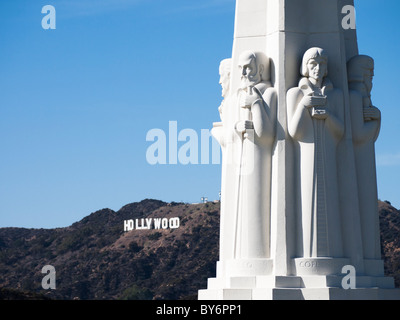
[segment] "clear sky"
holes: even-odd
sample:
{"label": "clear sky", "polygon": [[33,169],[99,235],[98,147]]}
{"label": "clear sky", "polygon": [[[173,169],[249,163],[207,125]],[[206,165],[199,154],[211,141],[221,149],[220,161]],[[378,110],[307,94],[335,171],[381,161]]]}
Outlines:
{"label": "clear sky", "polygon": [[[153,143],[146,141],[146,134],[157,127],[168,133],[169,121],[176,121],[178,133],[187,128],[195,130],[200,137],[201,129],[208,129],[219,119],[217,109],[221,100],[218,70],[219,62],[231,55],[233,35],[235,0],[1,0],[0,8],[0,227],[50,228],[67,226],[102,208],[117,210],[125,204],[149,198],[171,201],[199,202],[202,195],[216,201],[220,187],[220,165],[211,164],[187,165],[150,165],[146,160],[146,150]],[[400,25],[398,21],[399,0],[356,0],[358,37],[360,52],[374,57],[376,64],[373,101],[383,112],[383,128],[377,144],[378,176],[379,197],[399,207],[400,155],[399,129],[400,125],[400,105],[397,98],[400,69]],[[56,9],[56,30],[43,30],[41,23],[44,16],[41,12],[44,5],[53,5]]]}

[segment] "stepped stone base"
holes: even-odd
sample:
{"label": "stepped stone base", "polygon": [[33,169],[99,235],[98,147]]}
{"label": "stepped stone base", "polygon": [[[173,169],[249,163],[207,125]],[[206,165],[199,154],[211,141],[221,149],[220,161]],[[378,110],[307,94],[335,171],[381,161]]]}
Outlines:
{"label": "stepped stone base", "polygon": [[386,277],[360,276],[356,277],[356,289],[350,289],[346,290],[342,288],[343,275],[324,275],[320,276],[312,275],[306,275],[304,276],[249,276],[218,278],[210,278],[208,281],[208,289],[204,290],[199,290],[198,296],[199,300],[400,300],[400,289],[395,289],[393,278]]}

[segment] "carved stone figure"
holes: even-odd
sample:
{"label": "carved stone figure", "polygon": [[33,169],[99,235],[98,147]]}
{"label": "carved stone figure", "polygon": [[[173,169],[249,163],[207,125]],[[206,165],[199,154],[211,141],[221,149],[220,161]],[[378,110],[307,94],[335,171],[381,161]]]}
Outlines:
{"label": "carved stone figure", "polygon": [[230,90],[230,86],[232,59],[225,59],[220,63],[219,72],[220,76],[220,80],[219,82],[222,88],[222,96],[224,99],[218,109],[220,114],[221,121],[223,121],[223,113],[224,105],[226,101],[225,99],[229,96]]}
{"label": "carved stone figure", "polygon": [[348,61],[348,74],[351,116],[352,131],[355,154],[361,223],[364,257],[366,259],[381,259],[380,237],[379,226],[378,203],[375,155],[375,143],[379,135],[381,124],[381,114],[379,109],[373,106],[371,99],[372,81],[374,74],[374,61],[371,57],[363,55],[357,55]]}
{"label": "carved stone figure", "polygon": [[232,251],[229,248],[233,247],[232,242],[234,241],[232,237],[233,231],[231,215],[235,210],[235,201],[230,200],[232,197],[230,190],[236,182],[236,178],[234,174],[236,170],[234,161],[235,157],[235,138],[237,139],[234,127],[237,120],[236,111],[235,100],[230,89],[232,63],[232,59],[228,58],[221,61],[219,69],[220,79],[220,84],[222,88],[222,94],[223,100],[218,109],[220,116],[221,122],[214,123],[211,133],[221,146],[222,154],[221,190],[221,204],[220,221],[221,225],[220,232],[220,255],[222,260],[229,256],[226,251]]}
{"label": "carved stone figure", "polygon": [[342,246],[339,199],[338,194],[336,152],[337,146],[344,133],[344,113],[343,94],[341,90],[335,89],[327,76],[328,72],[328,56],[322,48],[311,48],[304,54],[301,69],[302,78],[298,86],[289,90],[287,96],[288,130],[290,135],[297,143],[296,174],[297,172],[298,213],[302,216],[299,220],[297,229],[300,247],[297,251],[299,255],[306,258],[323,257],[342,257]]}
{"label": "carved stone figure", "polygon": [[276,110],[277,100],[276,93],[269,81],[270,77],[270,66],[269,59],[264,54],[245,50],[239,57],[239,67],[241,71],[241,86],[237,93],[238,108],[237,112],[239,121],[236,123],[235,127],[239,141],[237,185],[237,205],[234,217],[234,249],[233,256],[237,259],[256,259],[269,258],[270,252],[270,213],[272,150],[275,138],[276,124]]}
{"label": "carved stone figure", "polygon": [[219,113],[221,122],[215,123],[212,132],[213,135],[222,147],[222,151],[224,154],[224,150],[227,144],[232,142],[233,128],[235,122],[232,111],[228,110],[224,110],[229,108],[232,104],[230,94],[230,86],[232,63],[232,59],[225,59],[221,61],[219,68],[219,72],[220,78],[219,82],[222,89],[222,94],[223,100],[218,108]]}
{"label": "carved stone figure", "polygon": [[[354,8],[354,0],[236,0],[235,28],[230,73],[220,69],[224,100],[220,108],[222,122],[214,123],[213,134],[221,144],[223,152],[221,202],[220,255],[216,270],[216,277],[208,279],[207,290],[199,290],[199,300],[381,300],[400,299],[400,289],[395,289],[394,277],[384,277],[384,264],[380,257],[379,225],[377,207],[374,144],[380,129],[380,112],[371,102],[373,59],[359,55],[356,29],[343,29],[343,8]],[[230,82],[222,74],[230,76]]]}

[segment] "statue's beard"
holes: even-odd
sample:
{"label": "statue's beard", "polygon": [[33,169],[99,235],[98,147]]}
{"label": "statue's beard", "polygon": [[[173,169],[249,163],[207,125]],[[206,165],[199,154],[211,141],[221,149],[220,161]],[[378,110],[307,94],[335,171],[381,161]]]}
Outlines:
{"label": "statue's beard", "polygon": [[246,76],[242,76],[241,81],[241,89],[245,89],[249,87],[252,87],[256,85],[260,82],[260,79],[259,79],[255,77],[254,78],[252,77],[250,78]]}
{"label": "statue's beard", "polygon": [[222,86],[222,97],[224,98],[228,95],[230,87],[229,89],[229,85],[225,85],[227,86]]}

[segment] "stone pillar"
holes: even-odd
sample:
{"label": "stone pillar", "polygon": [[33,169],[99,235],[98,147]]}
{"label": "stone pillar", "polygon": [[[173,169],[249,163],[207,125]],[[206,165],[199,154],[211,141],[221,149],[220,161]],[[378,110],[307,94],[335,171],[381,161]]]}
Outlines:
{"label": "stone pillar", "polygon": [[[369,299],[400,298],[399,292],[394,290],[394,279],[383,277],[381,260],[364,258],[363,239],[358,190],[358,182],[352,124],[351,103],[348,83],[347,62],[358,54],[356,30],[344,29],[342,7],[355,4],[353,0],[237,0],[231,74],[229,105],[224,104],[224,112],[228,113],[229,123],[223,123],[226,140],[224,145],[223,176],[222,183],[220,260],[217,265],[217,278],[209,279],[208,290],[199,290],[199,299],[323,299],[364,298]],[[266,209],[256,209],[257,197],[241,211],[237,204],[247,202],[241,191],[245,177],[241,172],[244,141],[237,136],[237,124],[243,119],[241,98],[243,94],[240,64],[241,55],[246,51],[264,54],[269,60],[269,94],[261,94],[266,112],[274,117],[273,144],[271,155],[272,169],[268,176],[269,194],[258,196],[269,201]],[[308,175],[301,171],[301,165],[305,166],[299,142],[290,132],[290,90],[297,87],[303,96],[307,94],[301,72],[302,58],[309,48],[322,48],[328,57],[327,74],[330,80],[317,89],[310,84],[310,95],[320,95],[325,104],[330,120],[314,120],[314,135],[323,135],[321,139],[307,141],[312,148],[324,151],[329,147],[332,152],[322,151],[311,159],[317,163]],[[251,216],[262,215],[268,222],[265,232],[265,242],[269,247],[268,254],[258,259],[244,259],[236,254],[238,216],[245,217],[247,212]],[[346,291],[341,287],[342,269],[346,265],[352,265],[356,270],[361,290]],[[302,198],[305,179],[309,180],[318,195],[314,209],[306,213]],[[315,248],[312,254],[304,249],[304,218],[308,215],[314,230],[310,235]],[[337,136],[337,146],[328,147],[323,127],[338,132],[333,126],[344,129]],[[249,128],[243,135],[257,134],[257,130]],[[249,110],[253,116],[257,106],[250,103]],[[329,109],[334,104],[340,112]],[[246,192],[253,192],[251,183]],[[254,226],[255,233],[260,231],[259,226]],[[259,164],[256,160],[253,164],[257,170]],[[332,211],[332,204],[338,207]],[[332,196],[337,199],[330,203]]]}

